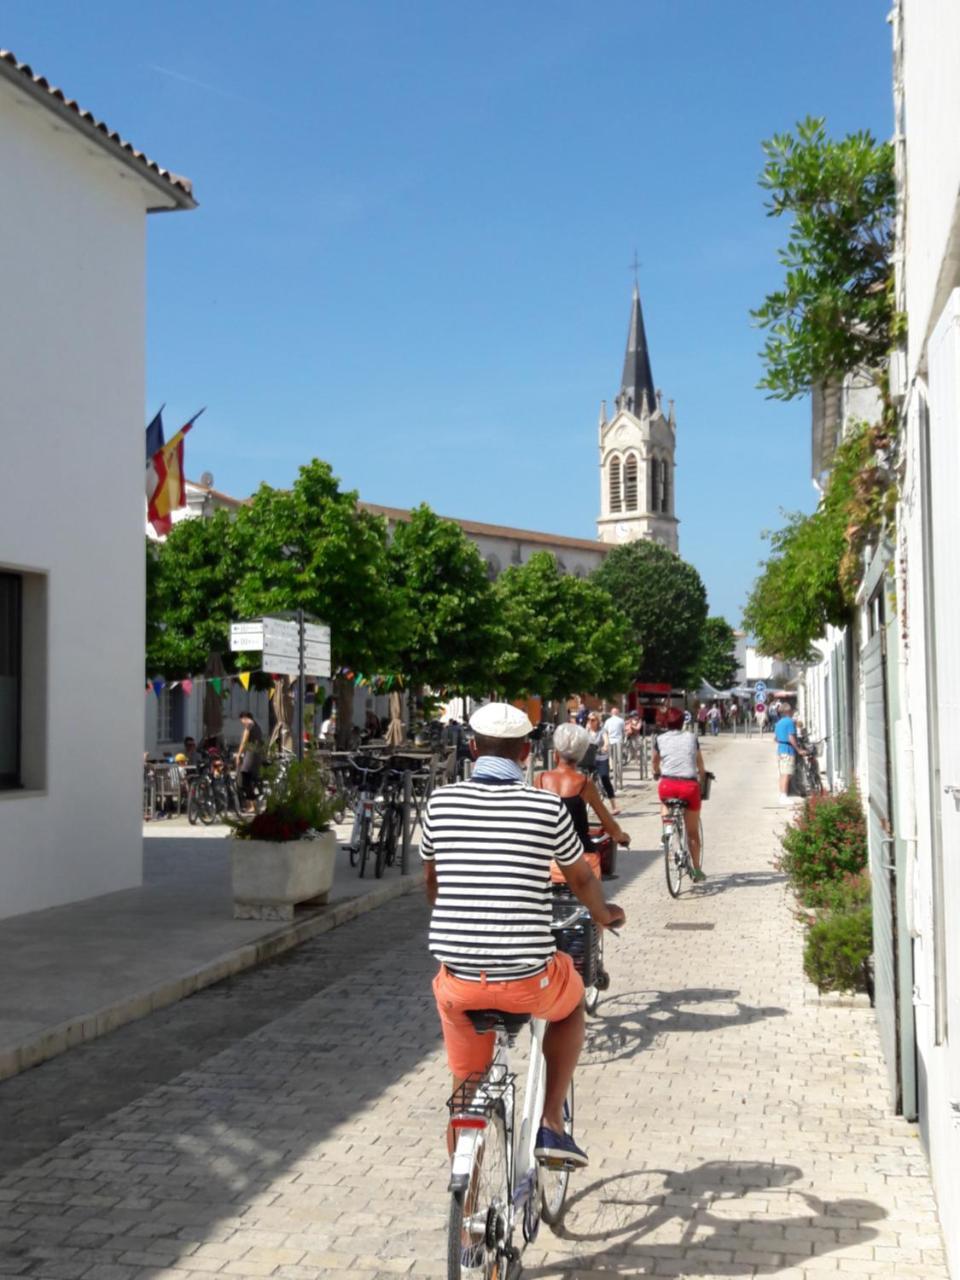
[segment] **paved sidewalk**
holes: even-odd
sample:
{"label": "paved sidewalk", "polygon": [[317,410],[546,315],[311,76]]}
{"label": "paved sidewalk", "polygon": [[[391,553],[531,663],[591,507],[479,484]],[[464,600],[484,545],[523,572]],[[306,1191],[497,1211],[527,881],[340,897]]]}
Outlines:
{"label": "paved sidewalk", "polygon": [[[577,1176],[560,1236],[545,1229],[525,1258],[525,1277],[671,1276],[884,1277],[947,1277],[929,1182],[914,1127],[888,1115],[878,1045],[869,1009],[824,1006],[811,998],[800,969],[800,933],[771,860],[783,812],[774,806],[776,782],[769,742],[721,739],[705,748],[718,779],[705,814],[708,885],[674,903],[666,894],[651,785],[630,787],[625,820],[635,839],[616,888],[630,923],[608,954],[614,983],[595,1020],[577,1082],[578,1131],[592,1158],[590,1171]],[[428,986],[433,967],[424,949],[425,908],[406,899],[330,936],[354,947],[355,968],[329,984],[330,953],[297,952],[304,998],[264,1025],[261,1017],[221,1051],[94,1120],[0,1180],[0,1274],[79,1280],[197,1280],[210,1274],[283,1280],[445,1274],[444,1066]],[[70,1062],[70,1055],[0,1086],[17,1088],[20,1106],[42,1110],[41,1081]],[[234,985],[283,981],[280,966],[235,978]],[[153,1018],[116,1034],[145,1036]],[[108,1053],[113,1036],[80,1054]],[[183,1017],[193,1000],[159,1016]],[[311,964],[321,990],[309,996]]]}
{"label": "paved sidewalk", "polygon": [[[417,886],[393,868],[378,882],[370,875],[361,881],[341,847],[328,905],[302,913],[292,922],[233,920],[229,848],[223,827],[193,829],[185,822],[148,823],[144,833],[144,885],[59,907],[0,920],[0,1080],[249,967]],[[410,866],[420,872],[415,847]]]}

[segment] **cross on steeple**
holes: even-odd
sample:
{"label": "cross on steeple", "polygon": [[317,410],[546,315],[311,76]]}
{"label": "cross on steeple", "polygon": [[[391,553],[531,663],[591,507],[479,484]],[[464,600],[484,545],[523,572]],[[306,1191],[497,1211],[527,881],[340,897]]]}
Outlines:
{"label": "cross on steeple", "polygon": [[633,261],[630,265],[630,269],[632,270],[636,287],[639,288],[639,269],[642,264],[638,258],[637,252],[635,249]]}

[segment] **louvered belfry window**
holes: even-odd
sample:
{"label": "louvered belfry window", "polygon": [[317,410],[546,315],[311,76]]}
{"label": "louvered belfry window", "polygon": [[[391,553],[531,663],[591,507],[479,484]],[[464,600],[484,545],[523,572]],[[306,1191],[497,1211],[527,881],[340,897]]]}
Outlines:
{"label": "louvered belfry window", "polygon": [[665,460],[662,464],[661,503],[661,511],[664,513],[669,513],[671,508],[670,489],[670,466]]}
{"label": "louvered belfry window", "polygon": [[622,509],[621,472],[621,463],[619,457],[614,457],[610,463],[609,474],[609,505],[611,513],[620,513]]}
{"label": "louvered belfry window", "polygon": [[624,489],[624,503],[626,511],[636,511],[638,506],[638,467],[636,455],[630,455],[626,460],[625,466]]}
{"label": "louvered belfry window", "polygon": [[653,457],[650,461],[650,498],[649,509],[653,512],[657,512],[660,489],[660,461]]}

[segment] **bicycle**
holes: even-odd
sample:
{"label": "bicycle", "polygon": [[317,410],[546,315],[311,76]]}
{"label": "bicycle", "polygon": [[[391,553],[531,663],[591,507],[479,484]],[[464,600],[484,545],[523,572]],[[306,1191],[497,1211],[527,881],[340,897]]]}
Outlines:
{"label": "bicycle", "polygon": [[[351,768],[357,778],[357,790],[354,808],[355,816],[350,840],[348,846],[351,867],[359,866],[359,877],[364,878],[369,851],[373,843],[373,830],[375,823],[375,810],[378,787],[376,782],[371,781],[383,772],[384,762],[369,757],[351,756],[350,761]],[[381,852],[377,852],[375,873],[378,878],[382,874]]]}
{"label": "bicycle", "polygon": [[[665,860],[665,868],[668,891],[673,898],[678,898],[684,874],[692,879],[693,865],[688,846],[685,816],[688,805],[685,800],[673,798],[662,802],[666,806],[668,813],[664,820],[662,840]],[[702,819],[700,820],[701,856],[701,869],[703,858]]]}
{"label": "bicycle", "polygon": [[806,738],[802,738],[799,745],[807,754],[799,756],[795,777],[799,794],[806,796],[823,794],[823,785],[817,753],[817,744],[809,742]]}
{"label": "bicycle", "polygon": [[[562,1160],[539,1163],[534,1154],[545,1093],[546,1068],[542,1047],[547,1021],[491,1009],[466,1011],[478,1034],[496,1032],[493,1060],[485,1073],[469,1077],[447,1101],[455,1141],[449,1188],[451,1198],[448,1222],[448,1280],[467,1280],[471,1275],[488,1280],[511,1280],[519,1276],[522,1247],[536,1239],[541,1219],[554,1227],[562,1216],[572,1164]],[[531,1046],[519,1126],[516,1122],[517,1076],[510,1069],[509,1055],[523,1026],[530,1024]],[[574,1089],[572,1081],[564,1105],[564,1132],[572,1135],[574,1115]],[[553,923],[554,930],[571,927],[590,913],[580,905],[569,917]],[[519,1227],[524,1242],[518,1249],[512,1241]]]}
{"label": "bicycle", "polygon": [[[586,1012],[592,1016],[596,1014],[602,993],[609,989],[610,977],[603,965],[603,931],[594,924],[588,913],[584,915],[577,910],[577,900],[564,883],[553,887],[553,929],[556,935],[557,949],[570,955],[584,984]],[[575,919],[573,924],[562,923],[572,908]]]}

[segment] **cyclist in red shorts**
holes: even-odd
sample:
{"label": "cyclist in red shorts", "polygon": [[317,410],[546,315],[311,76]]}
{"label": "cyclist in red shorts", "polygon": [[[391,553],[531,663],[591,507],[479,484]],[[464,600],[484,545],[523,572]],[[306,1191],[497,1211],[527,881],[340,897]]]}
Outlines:
{"label": "cyclist in red shorts", "polygon": [[[692,879],[698,883],[706,878],[700,866],[701,854],[699,831],[699,812],[701,805],[701,786],[705,777],[705,767],[696,734],[681,732],[685,714],[680,709],[671,707],[665,713],[666,729],[655,737],[652,760],[653,776],[659,779],[658,795],[661,801],[675,798],[687,801],[687,807],[684,814],[688,845],[693,865]],[[667,808],[661,805],[661,817],[667,817]]]}

